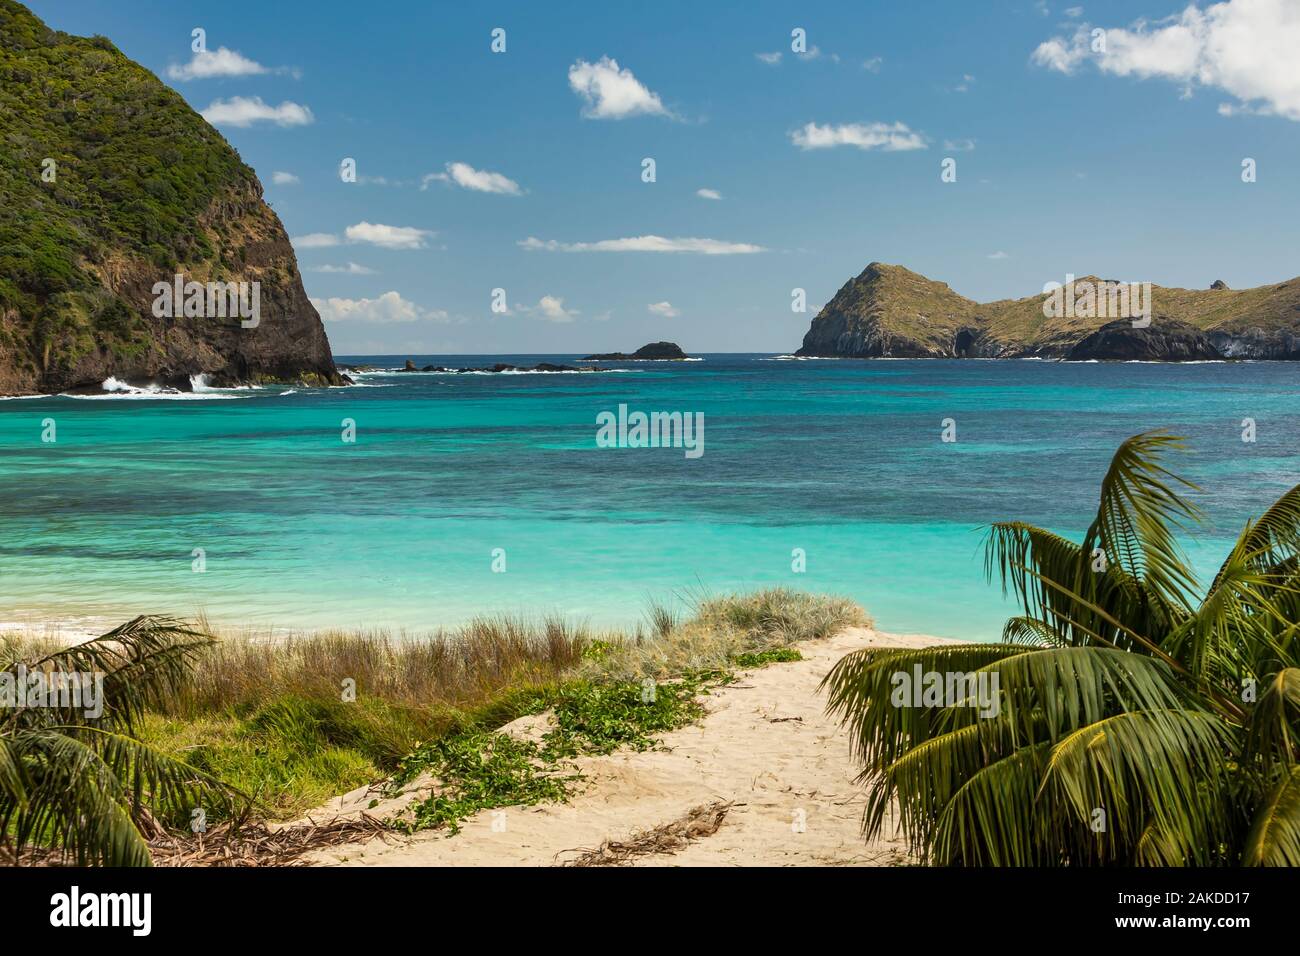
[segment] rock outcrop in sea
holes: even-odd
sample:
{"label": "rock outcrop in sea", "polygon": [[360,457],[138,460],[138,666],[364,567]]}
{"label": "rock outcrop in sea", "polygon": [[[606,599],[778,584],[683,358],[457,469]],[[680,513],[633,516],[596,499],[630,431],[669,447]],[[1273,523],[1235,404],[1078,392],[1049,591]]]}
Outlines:
{"label": "rock outcrop in sea", "polygon": [[677,344],[669,342],[657,342],[645,345],[630,354],[619,352],[589,355],[584,357],[583,361],[659,361],[682,360],[690,358]]}

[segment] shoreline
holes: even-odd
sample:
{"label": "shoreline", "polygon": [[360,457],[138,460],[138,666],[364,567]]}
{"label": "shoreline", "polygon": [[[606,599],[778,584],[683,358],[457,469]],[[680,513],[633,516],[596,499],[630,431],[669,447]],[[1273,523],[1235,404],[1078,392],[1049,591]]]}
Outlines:
{"label": "shoreline", "polygon": [[[318,640],[339,635],[356,635],[401,641],[422,641],[452,634],[482,620],[505,619],[534,623],[552,619],[562,619],[576,628],[597,633],[628,633],[644,627],[646,622],[643,616],[631,615],[619,620],[591,622],[590,616],[559,611],[506,609],[482,610],[468,617],[427,624],[417,628],[384,623],[307,626],[213,620],[201,608],[192,612],[162,615],[196,624],[219,639],[271,645],[300,640]],[[32,619],[0,619],[0,638],[80,643],[99,637],[137,616],[157,612],[137,609],[112,613],[59,616],[42,613]],[[980,638],[881,629],[880,633],[903,639],[914,637],[937,642],[982,643]],[[986,641],[997,641],[1001,634],[990,634]],[[734,593],[722,589],[718,595]]]}

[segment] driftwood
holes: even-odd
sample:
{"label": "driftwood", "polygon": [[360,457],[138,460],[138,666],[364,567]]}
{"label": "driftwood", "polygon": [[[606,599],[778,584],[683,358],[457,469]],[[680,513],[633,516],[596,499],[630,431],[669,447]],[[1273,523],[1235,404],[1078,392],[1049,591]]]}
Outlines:
{"label": "driftwood", "polygon": [[[219,824],[202,833],[180,835],[168,831],[145,810],[136,824],[149,847],[154,865],[173,867],[203,867],[308,866],[300,857],[312,851],[384,835],[391,831],[381,820],[363,813],[358,817],[317,824],[312,823],[273,827],[263,821],[243,819]],[[58,866],[71,864],[67,857],[55,850],[29,847],[18,855],[0,842],[0,866]]]}
{"label": "driftwood", "polygon": [[721,826],[728,812],[736,804],[725,802],[717,802],[693,808],[680,818],[649,830],[641,831],[622,841],[606,840],[599,847],[577,851],[580,855],[559,865],[571,867],[614,866],[628,865],[636,858],[649,855],[677,853],[699,839],[713,835]]}
{"label": "driftwood", "polygon": [[301,857],[312,851],[383,835],[390,829],[379,819],[363,813],[358,817],[318,824],[312,823],[272,828],[262,821],[219,824],[202,833],[177,837],[162,831],[148,839],[154,865],[171,867],[220,866],[240,867],[267,866],[307,866]]}

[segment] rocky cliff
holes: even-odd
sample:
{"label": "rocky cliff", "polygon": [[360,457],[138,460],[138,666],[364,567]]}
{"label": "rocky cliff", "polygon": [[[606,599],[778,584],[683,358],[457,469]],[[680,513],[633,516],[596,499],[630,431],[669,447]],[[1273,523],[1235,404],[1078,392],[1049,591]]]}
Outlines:
{"label": "rocky cliff", "polygon": [[[205,374],[213,385],[287,380],[319,385],[341,383],[323,327],[305,292],[290,242],[277,216],[262,199],[262,185],[229,144],[173,91],[102,37],[80,38],[51,30],[15,0],[0,0],[0,394],[46,393],[97,386],[110,376],[133,383],[157,382],[187,388],[191,376]],[[185,282],[230,283],[259,283],[257,326],[209,307],[200,314],[156,315],[156,283],[172,283],[179,273]]]}
{"label": "rocky cliff", "polygon": [[804,356],[854,357],[1011,358],[1038,357],[1077,360],[1161,360],[1174,361],[1237,358],[1290,360],[1300,358],[1300,279],[1251,289],[1232,290],[1219,281],[1204,291],[1150,286],[1142,291],[1111,280],[1085,276],[1059,292],[982,304],[959,295],[942,282],[933,281],[900,266],[873,262],[858,276],[846,283],[816,316],[797,354]]}

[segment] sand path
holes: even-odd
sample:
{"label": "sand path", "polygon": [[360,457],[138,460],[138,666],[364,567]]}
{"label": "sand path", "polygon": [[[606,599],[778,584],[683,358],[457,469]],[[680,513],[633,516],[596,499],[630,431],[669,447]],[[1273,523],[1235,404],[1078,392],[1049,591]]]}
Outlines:
{"label": "sand path", "polygon": [[[664,735],[664,749],[579,759],[576,763],[588,781],[570,802],[482,812],[464,822],[461,834],[451,837],[437,831],[335,847],[307,857],[316,864],[402,866],[485,865],[553,865],[569,861],[609,840],[621,841],[687,817],[693,809],[721,802],[732,804],[716,832],[700,836],[680,850],[636,855],[630,862],[641,865],[889,865],[906,861],[905,845],[895,836],[867,844],[860,833],[864,794],[853,782],[857,769],[850,757],[847,734],[824,715],[825,696],[817,691],[820,680],[845,653],[866,646],[920,646],[941,642],[933,637],[888,634],[852,627],[829,639],[799,645],[804,660],[740,672],[734,684],[714,690],[704,702],[709,714],[698,723]],[[362,791],[334,800],[328,809],[311,815],[318,821],[365,806],[371,795]],[[513,732],[528,732],[530,717],[511,726]]]}

